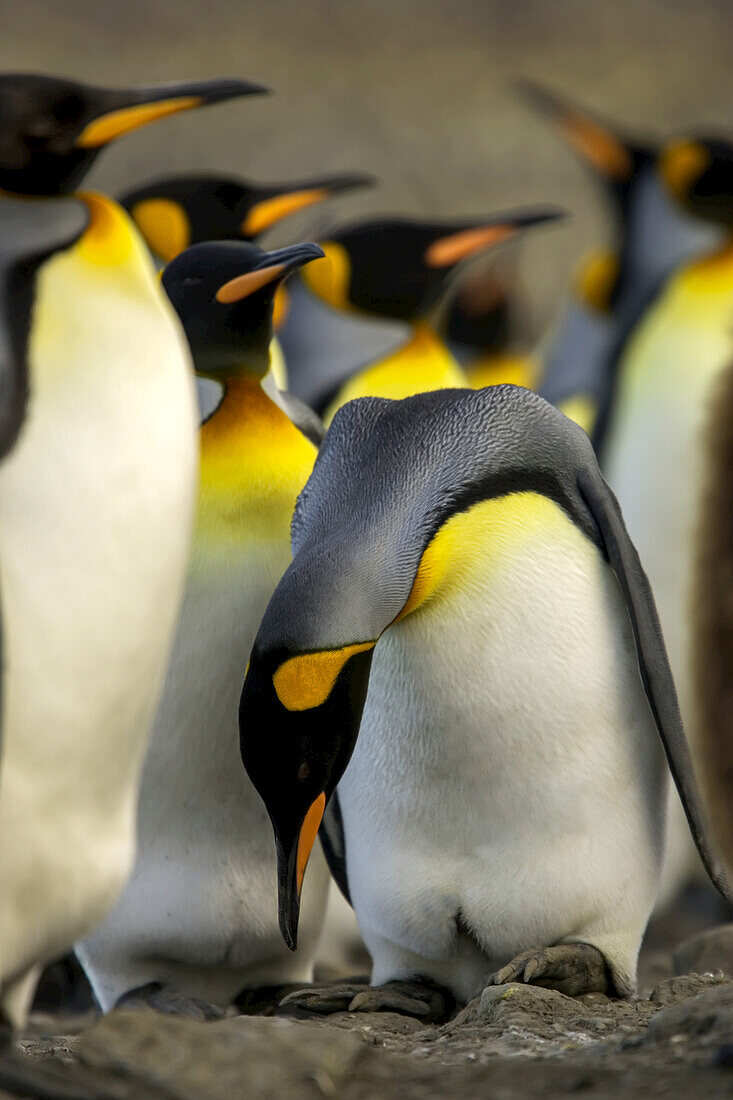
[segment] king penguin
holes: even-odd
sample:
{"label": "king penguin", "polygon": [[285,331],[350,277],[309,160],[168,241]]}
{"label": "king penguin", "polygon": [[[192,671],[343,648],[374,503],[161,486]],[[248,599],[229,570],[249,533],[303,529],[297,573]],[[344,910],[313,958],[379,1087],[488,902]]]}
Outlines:
{"label": "king penguin", "polygon": [[[190,245],[216,240],[246,240],[255,241],[286,218],[335,196],[374,183],[374,178],[364,174],[335,174],[278,184],[264,184],[214,173],[199,175],[189,173],[179,176],[164,176],[126,191],[119,200],[130,214],[158,262],[165,265]],[[283,391],[289,388],[287,368],[280,343],[275,335],[271,351],[271,368],[276,385]],[[275,333],[284,324],[289,308],[289,297],[285,285],[281,282],[275,296],[273,322]]]}
{"label": "king penguin", "polygon": [[469,385],[466,377],[436,330],[432,315],[459,265],[526,228],[563,217],[559,210],[518,210],[487,218],[436,222],[396,217],[356,223],[337,230],[321,243],[326,257],[303,275],[303,280],[312,292],[334,309],[380,316],[409,326],[409,339],[385,357],[367,364],[342,384],[324,412],[326,424],[345,402],[361,396],[406,397],[418,392]]}
{"label": "king penguin", "polygon": [[165,268],[162,282],[183,323],[197,370],[202,405],[201,474],[192,557],[173,652],[144,770],[140,796],[137,862],[127,887],[111,915],[78,949],[102,1009],[109,1010],[123,997],[170,1011],[216,1014],[245,989],[309,980],[328,891],[328,869],[321,858],[304,901],[304,933],[299,954],[291,956],[280,939],[276,917],[275,861],[265,810],[238,762],[237,712],[242,670],[270,595],[290,561],[290,525],[295,502],[310,473],[316,454],[310,423],[302,431],[280,405],[286,399],[275,391],[276,404],[260,385],[268,371],[274,294],[287,275],[323,254],[315,244],[301,244],[270,252],[245,242],[213,242],[189,247]]}
{"label": "king penguin", "polygon": [[[12,412],[3,437],[7,452],[0,468],[0,599],[3,645],[0,792],[0,1015],[5,1026],[22,1025],[42,965],[92,929],[114,903],[133,861],[136,794],[143,754],[162,683],[184,582],[196,483],[195,395],[190,360],[180,326],[161,289],[144,245],[125,212],[114,201],[87,191],[66,199],[105,145],[141,125],[177,112],[262,89],[241,81],[205,81],[113,90],[40,75],[5,74],[0,75],[0,187],[3,191],[2,256],[10,256],[3,285],[3,406]],[[15,266],[12,258],[31,251],[29,263]]]}
{"label": "king penguin", "polygon": [[129,212],[156,258],[166,264],[192,244],[221,240],[256,240],[287,217],[314,206],[332,197],[374,183],[373,177],[363,174],[334,174],[285,183],[263,184],[226,175],[208,173],[204,175],[163,176],[124,192],[119,201]]}
{"label": "king penguin", "polygon": [[649,137],[633,137],[564,97],[526,79],[517,84],[526,99],[546,117],[600,183],[611,221],[611,245],[593,250],[582,259],[558,323],[543,341],[540,351],[543,367],[540,393],[587,430],[600,450],[615,396],[613,367],[624,341],[665,279],[680,264],[712,247],[720,237],[719,229],[680,206],[669,193],[661,174],[659,162],[660,142]]}
{"label": "king penguin", "polygon": [[294,514],[293,559],[268,605],[249,660],[240,705],[242,759],[272,821],[277,850],[281,931],[291,947],[297,942],[298,897],[318,821],[339,788],[325,844],[335,876],[350,897],[373,962],[372,989],[310,990],[292,999],[317,1011],[382,1009],[433,1017],[479,993],[486,982],[531,981],[572,995],[594,990],[626,997],[634,991],[638,948],[656,893],[663,849],[666,752],[712,878],[727,890],[716,856],[710,851],[651,590],[585,432],[531,390],[499,385],[476,391],[438,391],[398,401],[362,398],[337,413]]}
{"label": "king penguin", "polygon": [[[703,518],[703,486],[706,427],[719,381],[733,354],[733,145],[717,140],[687,138],[669,143],[659,156],[660,172],[671,201],[725,231],[723,243],[700,258],[682,266],[669,277],[629,337],[614,369],[615,398],[601,457],[604,472],[619,501],[653,586],[683,713],[696,751],[695,726],[691,677],[696,656],[691,635],[696,613],[692,584],[699,526]],[[670,892],[680,887],[691,872],[691,856],[678,816],[670,835]],[[727,523],[722,515],[705,521],[713,522]]]}

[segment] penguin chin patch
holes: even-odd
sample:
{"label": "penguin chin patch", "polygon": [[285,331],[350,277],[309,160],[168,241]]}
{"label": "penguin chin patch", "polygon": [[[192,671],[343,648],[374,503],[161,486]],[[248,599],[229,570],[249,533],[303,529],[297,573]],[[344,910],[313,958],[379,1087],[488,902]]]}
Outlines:
{"label": "penguin chin patch", "polygon": [[217,380],[196,376],[196,384],[200,418],[200,424],[204,423],[214,415],[223,400],[225,393],[225,386]]}

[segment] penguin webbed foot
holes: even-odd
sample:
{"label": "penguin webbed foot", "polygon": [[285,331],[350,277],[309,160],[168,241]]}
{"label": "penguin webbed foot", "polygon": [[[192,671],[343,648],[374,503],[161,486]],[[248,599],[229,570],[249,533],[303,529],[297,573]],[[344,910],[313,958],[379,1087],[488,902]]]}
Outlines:
{"label": "penguin webbed foot", "polygon": [[410,980],[395,980],[376,987],[353,983],[305,989],[290,994],[280,1002],[280,1014],[326,1014],[345,1011],[358,1013],[389,1012],[417,1018],[426,1023],[440,1023],[448,1019],[455,1009],[455,999],[449,990],[427,979],[417,979]]}
{"label": "penguin webbed foot", "polygon": [[160,1013],[184,1016],[203,1022],[221,1019],[225,1014],[225,1010],[199,998],[184,995],[164,986],[159,982],[151,982],[130,990],[118,998],[115,1007],[136,1009],[149,1008]]}
{"label": "penguin webbed foot", "polygon": [[616,992],[606,960],[598,949],[586,943],[568,943],[530,950],[520,953],[508,964],[493,974],[489,980],[488,985],[501,985],[513,982],[522,982],[556,990],[568,996],[577,996],[595,991],[613,996]]}

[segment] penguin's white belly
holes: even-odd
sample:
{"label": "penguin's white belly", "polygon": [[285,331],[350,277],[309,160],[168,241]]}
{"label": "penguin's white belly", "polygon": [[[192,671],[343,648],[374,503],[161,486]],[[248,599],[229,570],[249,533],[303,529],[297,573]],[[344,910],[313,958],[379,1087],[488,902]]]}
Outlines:
{"label": "penguin's white belly", "polygon": [[73,250],[52,260],[41,273],[30,349],[30,397],[28,415],[17,446],[0,469],[0,581],[3,636],[3,710],[0,785],[0,880],[4,884],[0,917],[0,973],[6,983],[32,965],[62,952],[103,917],[122,885],[132,861],[137,784],[150,725],[163,680],[185,575],[196,479],[195,397],[183,337],[147,266],[127,274],[83,262]]}
{"label": "penguin's white belly", "polygon": [[[473,996],[491,970],[520,951],[570,938],[592,943],[604,952],[612,968],[633,978],[639,942],[654,899],[662,845],[663,760],[639,676],[630,624],[616,580],[600,555],[556,505],[528,493],[538,511],[527,539],[511,523],[463,568],[459,562],[448,589],[387,631],[377,646],[358,744],[339,788],[345,830],[348,878],[359,924],[375,961],[375,983],[416,970],[452,986],[462,996]],[[503,500],[481,504],[488,525],[502,518]],[[479,948],[467,964],[460,929],[469,929]]]}
{"label": "penguin's white belly", "polygon": [[109,918],[82,947],[82,955],[103,1008],[108,1009],[124,991],[155,979],[181,992],[225,1005],[245,987],[291,980],[310,980],[313,955],[325,906],[329,872],[317,847],[305,880],[299,952],[294,955],[285,947],[278,927],[275,853],[271,827],[263,803],[244,771],[239,752],[238,708],[245,667],[262,614],[290,556],[285,537],[278,544],[238,544],[227,557],[210,559],[194,556],[172,658],[144,772],[140,798],[138,852],[135,868],[122,898]]}

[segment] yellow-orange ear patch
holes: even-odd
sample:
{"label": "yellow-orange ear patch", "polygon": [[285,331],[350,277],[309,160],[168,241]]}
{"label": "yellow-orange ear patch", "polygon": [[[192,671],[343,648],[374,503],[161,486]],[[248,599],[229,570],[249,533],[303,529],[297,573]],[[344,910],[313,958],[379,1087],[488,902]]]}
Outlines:
{"label": "yellow-orange ear patch", "polygon": [[309,289],[318,297],[336,309],[349,309],[348,295],[351,279],[351,266],[348,254],[343,245],[333,241],[319,242],[325,256],[306,265],[302,270],[301,277]]}
{"label": "yellow-orange ear patch", "polygon": [[291,711],[304,711],[322,705],[329,696],[344,665],[355,654],[371,650],[376,643],[372,641],[345,646],[339,649],[300,654],[285,660],[274,673],[273,683],[277,696],[284,707]]}
{"label": "yellow-orange ear patch", "polygon": [[325,792],[322,792],[311,805],[307,813],[300,831],[296,859],[296,884],[298,896],[300,896],[304,876],[308,861],[318,832],[325,808],[326,801]]}
{"label": "yellow-orange ear patch", "polygon": [[617,281],[619,272],[619,262],[617,254],[609,250],[599,250],[590,254],[583,263],[576,279],[576,290],[580,300],[597,311],[604,313],[609,311],[611,296]]}
{"label": "yellow-orange ear patch", "polygon": [[76,147],[85,149],[98,148],[140,127],[173,114],[199,106],[203,102],[200,96],[182,96],[161,101],[122,108],[100,116],[87,124],[77,138],[75,143]]}
{"label": "yellow-orange ear patch", "polygon": [[660,161],[660,173],[671,192],[680,200],[686,199],[691,186],[702,174],[709,165],[711,158],[707,148],[696,142],[683,140],[671,144],[664,149]]}
{"label": "yellow-orange ear patch", "polygon": [[507,224],[474,228],[460,231],[441,238],[433,242],[426,250],[424,259],[428,266],[437,268],[452,266],[475,253],[503,241],[516,233],[516,227],[509,223]]}
{"label": "yellow-orange ear patch", "polygon": [[274,196],[256,203],[250,208],[241,226],[243,235],[253,237],[263,232],[286,217],[326,199],[329,193],[325,188],[310,188]]}
{"label": "yellow-orange ear patch", "polygon": [[185,210],[176,202],[162,198],[149,198],[136,203],[131,212],[133,218],[151,250],[167,264],[190,244],[190,226]]}

